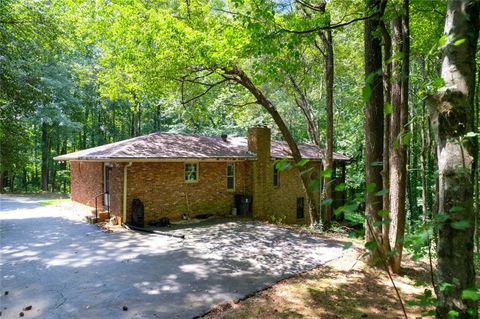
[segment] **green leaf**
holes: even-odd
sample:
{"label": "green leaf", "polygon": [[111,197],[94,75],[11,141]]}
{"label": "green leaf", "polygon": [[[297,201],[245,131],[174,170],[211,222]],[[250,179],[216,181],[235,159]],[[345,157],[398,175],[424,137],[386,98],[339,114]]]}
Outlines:
{"label": "green leaf", "polygon": [[291,168],[291,165],[288,160],[285,160],[283,159],[278,161],[274,164],[275,166],[275,168],[281,171]]}
{"label": "green leaf", "polygon": [[296,166],[298,167],[302,167],[306,165],[310,160],[308,159],[303,159],[297,163]]}
{"label": "green leaf", "polygon": [[450,310],[448,313],[448,318],[450,319],[457,318],[459,317],[459,313],[458,312],[454,310]]}
{"label": "green leaf", "polygon": [[393,107],[390,103],[386,102],[384,105],[384,115],[388,115],[392,113],[393,111]]}
{"label": "green leaf", "polygon": [[445,82],[441,77],[439,77],[435,79],[432,84],[435,89],[437,89],[444,86]]}
{"label": "green leaf", "polygon": [[458,46],[464,43],[466,40],[467,39],[464,38],[456,40],[453,44],[454,46]]}
{"label": "green leaf", "polygon": [[367,76],[366,81],[367,82],[365,83],[372,84],[375,77],[377,73],[376,72],[372,72]]}
{"label": "green leaf", "polygon": [[377,215],[381,217],[385,217],[389,216],[389,211],[385,210],[381,209],[383,210],[378,211],[377,214]]}
{"label": "green leaf", "polygon": [[464,219],[464,220],[455,221],[450,223],[450,226],[455,229],[459,230],[463,230],[468,228],[470,227],[470,223],[469,221]]}
{"label": "green leaf", "polygon": [[375,196],[383,196],[389,193],[389,189],[384,189],[375,193]]}
{"label": "green leaf", "polygon": [[365,103],[369,101],[372,93],[372,90],[369,84],[362,89],[362,94],[363,100]]}
{"label": "green leaf", "polygon": [[468,308],[467,310],[467,314],[472,317],[478,316],[477,315],[477,309],[475,308]]}
{"label": "green leaf", "polygon": [[438,43],[440,46],[444,46],[446,44],[448,37],[446,34],[441,37],[440,38],[438,41]]}
{"label": "green leaf", "polygon": [[443,282],[439,284],[440,291],[447,291],[453,289],[455,286],[452,284],[445,282]]}
{"label": "green leaf", "polygon": [[363,224],[364,220],[364,215],[356,213],[344,213],[344,216],[345,220],[349,221],[356,224]]}
{"label": "green leaf", "polygon": [[480,298],[479,294],[478,294],[477,290],[473,289],[467,289],[462,291],[462,295],[461,296],[462,300],[467,300],[478,301]]}
{"label": "green leaf", "polygon": [[456,213],[464,211],[464,208],[459,206],[454,206],[450,208],[449,212],[452,213]]}
{"label": "green leaf", "polygon": [[376,183],[369,183],[368,185],[367,183],[366,191],[368,192],[372,192],[374,191],[376,187]]}
{"label": "green leaf", "polygon": [[331,177],[333,173],[333,171],[330,167],[329,169],[324,170],[320,172],[320,176],[328,178],[332,178]]}
{"label": "green leaf", "polygon": [[305,170],[303,170],[300,172],[300,176],[301,176],[314,170],[314,169],[315,168],[311,167]]}
{"label": "green leaf", "polygon": [[387,257],[392,257],[396,255],[398,251],[397,249],[393,249],[388,252],[387,253]]}
{"label": "green leaf", "polygon": [[411,140],[412,136],[412,132],[408,132],[403,135],[403,140],[402,138],[403,145],[407,145],[406,146],[410,145]]}
{"label": "green leaf", "polygon": [[319,189],[320,189],[320,184],[321,186],[320,179],[313,179],[315,180],[311,180],[308,187],[309,187],[309,190],[313,192]]}
{"label": "green leaf", "polygon": [[328,206],[332,204],[333,203],[333,199],[329,198],[331,199],[327,199],[323,200],[321,205],[324,206]]}
{"label": "green leaf", "polygon": [[353,243],[351,242],[345,242],[343,246],[343,250],[346,250],[350,248],[351,246],[352,248]]}
{"label": "green leaf", "polygon": [[440,222],[440,223],[445,222],[448,218],[448,216],[446,214],[440,213],[435,216],[435,221]]}
{"label": "green leaf", "polygon": [[367,248],[369,250],[373,250],[377,248],[377,243],[374,241],[370,241],[365,243],[365,248]]}
{"label": "green leaf", "polygon": [[335,186],[335,191],[341,192],[345,190],[346,186],[346,184],[345,183],[341,183]]}
{"label": "green leaf", "polygon": [[375,221],[373,224],[374,227],[378,227],[384,225],[384,224],[387,225],[391,223],[391,220],[387,219],[386,220],[380,221]]}

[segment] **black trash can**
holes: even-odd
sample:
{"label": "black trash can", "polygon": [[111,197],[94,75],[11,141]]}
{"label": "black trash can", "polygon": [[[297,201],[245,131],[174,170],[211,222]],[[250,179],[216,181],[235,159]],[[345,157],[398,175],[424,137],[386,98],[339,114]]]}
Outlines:
{"label": "black trash can", "polygon": [[134,198],[132,202],[132,225],[138,227],[144,227],[144,205],[138,198]]}
{"label": "black trash can", "polygon": [[250,195],[240,194],[236,194],[235,197],[235,206],[237,210],[237,214],[240,216],[248,217],[252,217],[252,196]]}

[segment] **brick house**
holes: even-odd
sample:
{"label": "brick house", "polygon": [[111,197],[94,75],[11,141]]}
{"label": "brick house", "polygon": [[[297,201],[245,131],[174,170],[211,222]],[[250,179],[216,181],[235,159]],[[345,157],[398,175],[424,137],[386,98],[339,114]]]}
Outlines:
{"label": "brick house", "polygon": [[[95,208],[95,197],[98,197],[99,208],[127,222],[131,222],[131,204],[133,199],[138,198],[144,203],[145,213],[145,222],[166,217],[176,221],[185,214],[192,217],[200,214],[229,215],[235,206],[235,200],[240,195],[247,195],[251,200],[251,206],[246,213],[255,218],[267,220],[273,215],[283,217],[287,223],[307,223],[303,188],[297,169],[276,170],[273,164],[276,159],[291,158],[288,145],[282,141],[271,141],[271,130],[266,127],[257,127],[248,129],[248,137],[212,137],[159,133],[155,133],[55,157],[56,161],[69,161],[71,174],[71,199]],[[303,158],[311,160],[305,165],[312,168],[308,174],[317,174],[320,170],[324,151],[314,145],[300,144],[299,148]],[[341,167],[344,177],[346,161],[350,159],[342,154],[334,153],[334,159],[337,167]]]}

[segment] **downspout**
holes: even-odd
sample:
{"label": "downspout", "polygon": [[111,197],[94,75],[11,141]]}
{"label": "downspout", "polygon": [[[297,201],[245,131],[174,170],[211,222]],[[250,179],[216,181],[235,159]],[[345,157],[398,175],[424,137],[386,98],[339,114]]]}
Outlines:
{"label": "downspout", "polygon": [[124,225],[127,221],[126,219],[127,213],[127,168],[132,166],[132,162],[129,162],[128,164],[124,166],[124,175],[123,182],[124,180],[123,191],[123,212],[122,221]]}

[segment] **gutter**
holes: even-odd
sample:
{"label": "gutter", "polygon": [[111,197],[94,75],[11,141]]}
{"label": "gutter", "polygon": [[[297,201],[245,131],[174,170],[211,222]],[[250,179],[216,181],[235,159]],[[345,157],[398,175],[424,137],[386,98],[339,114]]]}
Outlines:
{"label": "gutter", "polygon": [[132,166],[132,162],[129,162],[128,164],[124,166],[124,174],[123,179],[124,183],[123,188],[123,211],[122,222],[125,223],[126,223],[127,210],[127,168]]}

